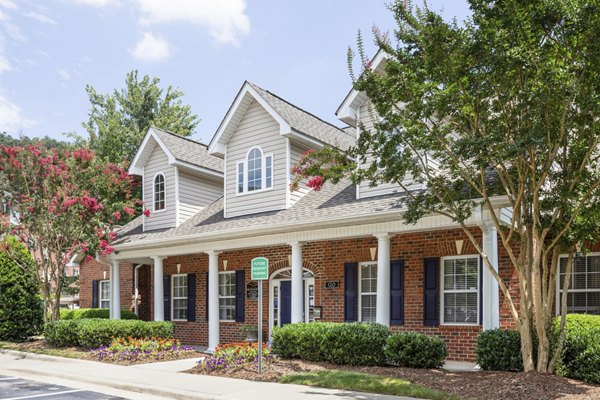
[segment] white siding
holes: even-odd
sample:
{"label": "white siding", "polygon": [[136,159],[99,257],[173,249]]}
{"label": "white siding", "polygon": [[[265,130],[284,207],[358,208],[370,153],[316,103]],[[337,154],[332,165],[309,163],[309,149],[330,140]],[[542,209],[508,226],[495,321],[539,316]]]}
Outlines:
{"label": "white siding", "polygon": [[[237,126],[227,145],[226,170],[226,217],[231,217],[262,212],[285,209],[287,184],[286,173],[286,139],[280,135],[278,123],[254,100]],[[237,194],[236,185],[237,163],[245,160],[248,150],[254,146],[260,146],[265,154],[273,153],[273,185],[272,189],[256,192]]]}
{"label": "white siding", "polygon": [[210,204],[223,195],[223,184],[221,180],[211,180],[179,169],[179,223],[182,223],[201,210],[206,206]]}
{"label": "white siding", "polygon": [[[381,183],[373,187],[370,187],[369,182],[363,182],[359,184],[359,192],[358,194],[359,198],[364,198],[378,196],[403,191],[402,187],[399,185],[388,183]],[[363,129],[370,131],[374,129],[374,121],[378,118],[371,106],[371,102],[367,99],[359,108],[359,119],[363,126],[358,129],[359,131]],[[406,177],[403,182],[407,186],[411,186],[410,189],[416,189],[422,187],[419,185],[411,185],[411,181],[410,177]],[[374,158],[370,157],[366,158],[368,163]]]}
{"label": "white siding", "polygon": [[[289,168],[291,169],[301,158],[310,148],[304,145],[298,143],[290,142],[290,164]],[[301,198],[311,190],[306,186],[307,180],[303,180],[297,190],[291,191],[288,183],[288,190],[290,190],[290,206],[294,205]],[[291,179],[293,179],[295,175],[291,174]]]}
{"label": "white siding", "polygon": [[[150,210],[150,216],[145,218],[144,227],[146,231],[169,228],[174,227],[176,222],[175,187],[175,167],[168,165],[168,160],[166,155],[159,146],[156,145],[144,167],[144,179],[145,187],[143,188],[144,194],[144,208]],[[154,177],[160,172],[164,173],[165,179],[166,204],[165,211],[153,212],[153,189]]]}

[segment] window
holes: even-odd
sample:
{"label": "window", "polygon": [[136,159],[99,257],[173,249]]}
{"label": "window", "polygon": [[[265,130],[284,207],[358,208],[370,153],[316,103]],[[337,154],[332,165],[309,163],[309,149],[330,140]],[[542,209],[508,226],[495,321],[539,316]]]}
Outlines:
{"label": "window", "polygon": [[359,301],[359,309],[360,313],[359,317],[360,321],[367,322],[376,322],[376,308],[377,286],[377,262],[368,262],[359,264],[359,290],[360,294]]}
{"label": "window", "polygon": [[[576,313],[600,314],[600,254],[590,254],[592,255],[578,256],[574,257],[574,262],[571,272],[569,290],[567,296],[567,313]],[[566,273],[568,259],[567,255],[560,258],[560,276],[559,285],[557,288],[558,292],[562,294],[562,289]],[[560,298],[557,298],[557,312],[560,312]]]}
{"label": "window", "polygon": [[160,173],[154,177],[154,185],[153,189],[154,193],[153,197],[154,201],[153,203],[155,212],[165,210],[165,179],[164,174]]}
{"label": "window", "polygon": [[219,319],[222,321],[235,321],[235,308],[236,304],[235,291],[236,287],[235,282],[235,271],[230,272],[223,272],[219,273]]}
{"label": "window", "polygon": [[172,275],[171,280],[172,315],[172,320],[187,320],[187,301],[188,293],[187,274],[180,274],[178,275]]}
{"label": "window", "polygon": [[475,325],[479,323],[479,256],[466,257],[456,257],[446,258],[442,260],[442,272],[441,276],[442,282],[442,294],[441,298],[442,318],[442,323],[449,324],[470,324]]}
{"label": "window", "polygon": [[99,295],[99,304],[100,308],[109,308],[110,306],[110,281],[108,280],[104,280],[99,282],[100,286]]}
{"label": "window", "polygon": [[237,163],[236,179],[237,185],[237,193],[243,193],[254,192],[272,188],[273,184],[273,158],[272,154],[264,155],[261,149],[257,147],[253,147],[248,153],[246,159]]}

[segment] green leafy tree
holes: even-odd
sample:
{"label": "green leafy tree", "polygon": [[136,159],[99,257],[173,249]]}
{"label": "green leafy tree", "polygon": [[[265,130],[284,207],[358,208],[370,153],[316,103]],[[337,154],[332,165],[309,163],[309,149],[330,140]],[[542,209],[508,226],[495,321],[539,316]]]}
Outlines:
{"label": "green leafy tree", "polygon": [[42,325],[42,306],[34,261],[27,249],[15,238],[11,236],[6,236],[0,242],[0,340],[24,340],[40,333]]}
{"label": "green leafy tree", "polygon": [[150,78],[147,74],[139,81],[138,72],[134,70],[127,74],[124,89],[116,90],[111,94],[99,94],[93,87],[88,85],[86,89],[91,106],[88,121],[82,124],[88,134],[88,139],[72,133],[68,134],[76,139],[78,146],[90,148],[102,159],[115,163],[130,162],[133,158],[148,128],[152,125],[185,136],[191,135],[199,122],[197,115],[192,114],[190,106],[183,104],[181,100],[183,92],[168,86],[166,91],[159,87],[159,78]]}
{"label": "green leafy tree", "polygon": [[92,256],[110,254],[114,249],[110,244],[116,237],[114,231],[115,226],[120,224],[124,217],[134,215],[137,201],[132,196],[133,181],[126,171],[114,164],[103,161],[86,149],[62,151],[29,145],[24,148],[0,146],[0,170],[6,179],[1,182],[0,193],[6,193],[5,199],[11,207],[19,212],[18,225],[12,226],[6,221],[2,223],[2,229],[18,237],[35,259],[36,273],[44,300],[44,322],[58,319],[61,293],[64,286],[66,265],[73,255],[82,252]]}
{"label": "green leafy tree", "polygon": [[41,145],[47,148],[69,149],[74,147],[72,143],[71,143],[55,139],[48,136],[45,136],[41,138],[31,138],[25,135],[22,135],[17,138],[15,138],[5,132],[0,132],[0,145],[4,145],[8,147],[19,146],[23,147],[29,144],[33,145],[34,144]]}
{"label": "green leafy tree", "polygon": [[[312,177],[308,184],[317,189],[326,181],[338,182],[344,175],[358,181],[397,183],[408,192],[405,219],[410,224],[429,214],[436,213],[449,217],[461,226],[497,282],[520,334],[524,369],[550,372],[554,370],[563,342],[563,328],[554,354],[550,349],[551,322],[555,312],[555,297],[560,254],[571,254],[562,288],[567,293],[573,252],[586,250],[586,244],[600,239],[600,124],[600,40],[600,9],[597,3],[581,0],[469,0],[473,15],[463,24],[445,21],[439,14],[425,7],[413,7],[409,2],[397,1],[390,6],[398,25],[393,43],[375,30],[376,43],[389,56],[381,70],[373,71],[359,38],[359,53],[364,68],[354,83],[355,90],[364,91],[372,103],[375,127],[369,131],[362,125],[358,145],[347,153],[328,148],[308,154],[295,167],[297,186],[302,178]],[[518,296],[511,292],[492,266],[481,245],[464,223],[474,211],[482,208],[490,213],[503,248],[518,277]],[[503,198],[512,210],[512,221],[504,224],[494,212],[493,198]],[[426,190],[409,192],[405,177],[412,177],[411,182],[426,185]],[[560,303],[563,327],[567,306],[566,295]],[[533,332],[539,338],[535,365]],[[349,50],[349,66],[353,65],[353,54]]]}

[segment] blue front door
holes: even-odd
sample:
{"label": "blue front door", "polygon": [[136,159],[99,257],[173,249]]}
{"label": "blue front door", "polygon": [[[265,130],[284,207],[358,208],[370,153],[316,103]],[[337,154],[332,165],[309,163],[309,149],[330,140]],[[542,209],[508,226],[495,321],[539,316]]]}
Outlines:
{"label": "blue front door", "polygon": [[280,281],[281,301],[281,308],[280,313],[281,323],[282,327],[285,324],[291,323],[291,281]]}

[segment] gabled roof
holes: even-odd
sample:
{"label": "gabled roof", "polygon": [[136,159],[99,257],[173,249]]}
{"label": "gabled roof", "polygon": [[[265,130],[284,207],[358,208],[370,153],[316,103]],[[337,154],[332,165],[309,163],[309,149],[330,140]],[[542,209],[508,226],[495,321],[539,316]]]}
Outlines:
{"label": "gabled roof", "polygon": [[211,175],[222,176],[223,172],[223,160],[208,153],[207,145],[168,131],[152,126],[151,126],[143,140],[129,168],[129,173],[133,175],[142,175],[143,171],[143,167],[156,145],[160,146],[167,156],[169,164],[183,167]]}
{"label": "gabled roof", "polygon": [[326,145],[346,149],[355,144],[355,139],[339,128],[288,102],[280,97],[247,81],[245,81],[209,145],[209,153],[213,154],[224,155],[224,146],[228,141],[253,100],[257,101],[280,125],[280,134],[293,136],[321,146]]}
{"label": "gabled roof", "polygon": [[[336,111],[336,116],[345,123],[351,126],[356,126],[356,114],[359,107],[366,100],[366,95],[364,92],[358,91],[353,88],[348,93]],[[370,63],[370,68],[375,71],[381,70],[385,64],[385,60],[390,56],[381,49],[380,49],[373,58]]]}

